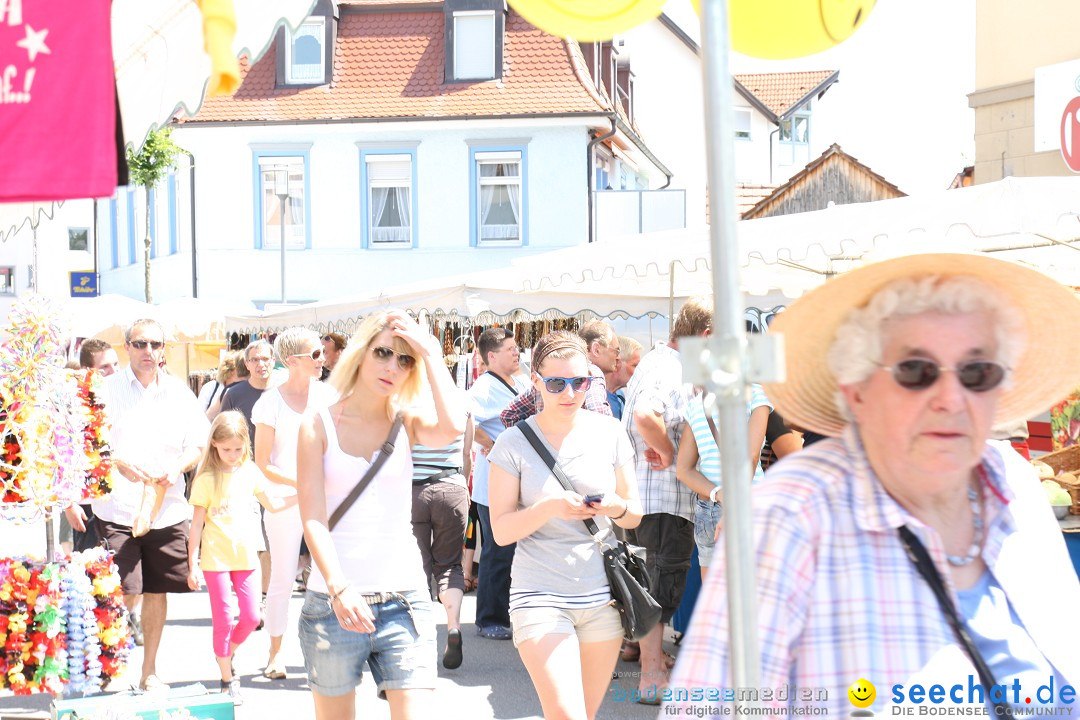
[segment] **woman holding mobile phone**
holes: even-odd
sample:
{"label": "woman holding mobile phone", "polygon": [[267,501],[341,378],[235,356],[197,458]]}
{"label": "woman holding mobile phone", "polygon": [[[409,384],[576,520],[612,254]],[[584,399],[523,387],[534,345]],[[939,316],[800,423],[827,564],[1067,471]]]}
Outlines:
{"label": "woman holding mobile phone", "polygon": [[[634,455],[629,439],[618,420],[582,409],[586,391],[592,382],[583,339],[566,332],[550,332],[534,348],[532,382],[545,401],[540,413],[501,434],[488,456],[491,463],[489,486],[492,533],[499,544],[517,543],[511,574],[510,611],[514,642],[537,690],[546,718],[594,718],[607,690],[624,635],[619,615],[613,606],[599,547],[583,521],[591,517],[601,529],[600,539],[613,545],[612,525],[628,529],[638,526],[642,515],[634,471]],[[566,491],[528,440],[521,427],[528,426],[558,462],[574,489]]]}

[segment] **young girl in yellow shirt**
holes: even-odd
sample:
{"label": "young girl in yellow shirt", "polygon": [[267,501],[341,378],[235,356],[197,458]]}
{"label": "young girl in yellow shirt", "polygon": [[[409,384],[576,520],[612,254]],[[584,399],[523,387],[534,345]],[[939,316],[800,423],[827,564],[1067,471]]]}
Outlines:
{"label": "young girl in yellow shirt", "polygon": [[[189,574],[188,586],[197,591],[205,581],[210,600],[213,631],[213,648],[221,674],[221,691],[229,694],[237,705],[241,704],[239,679],[233,674],[232,659],[236,649],[250,634],[259,622],[259,584],[256,570],[259,566],[256,538],[261,531],[255,497],[271,512],[282,510],[290,504],[287,499],[268,497],[264,492],[265,478],[251,460],[249,433],[246,419],[239,412],[227,411],[218,415],[212,424],[208,444],[192,487],[189,501],[194,510],[188,545]],[[234,623],[229,607],[230,582],[238,600],[239,616]]]}

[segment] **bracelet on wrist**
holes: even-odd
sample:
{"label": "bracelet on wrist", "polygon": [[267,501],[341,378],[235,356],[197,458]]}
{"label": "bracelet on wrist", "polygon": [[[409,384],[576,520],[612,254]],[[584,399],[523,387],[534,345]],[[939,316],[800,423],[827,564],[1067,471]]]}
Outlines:
{"label": "bracelet on wrist", "polygon": [[709,498],[710,502],[717,503],[716,496],[718,492],[722,489],[720,485],[715,485],[711,490],[709,494]]}
{"label": "bracelet on wrist", "polygon": [[629,506],[628,502],[624,500],[624,508],[622,512],[617,516],[612,517],[612,521],[617,521],[621,519],[626,516],[629,510]]}
{"label": "bracelet on wrist", "polygon": [[352,585],[347,583],[339,589],[337,593],[331,595],[329,600],[331,604],[335,601],[339,599],[344,592]]}

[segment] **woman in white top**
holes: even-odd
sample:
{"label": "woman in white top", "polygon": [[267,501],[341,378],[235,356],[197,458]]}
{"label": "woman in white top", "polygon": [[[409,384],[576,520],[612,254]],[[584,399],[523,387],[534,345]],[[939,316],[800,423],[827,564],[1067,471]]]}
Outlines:
{"label": "woman in white top", "polygon": [[[451,443],[465,430],[465,401],[442,364],[441,349],[436,339],[403,312],[391,311],[369,316],[349,343],[328,381],[343,398],[326,410],[306,416],[300,431],[298,455],[300,508],[313,565],[300,622],[300,638],[318,719],[353,719],[356,687],[361,680],[363,665],[368,664],[380,694],[389,701],[392,719],[435,717],[430,700],[436,677],[436,637],[432,606],[419,551],[411,526],[412,443],[438,447]],[[404,422],[393,441],[394,449],[365,491],[347,510],[331,533],[327,520],[375,462],[399,412]],[[408,410],[422,389],[432,393],[432,412]]]}
{"label": "woman in white top", "polygon": [[265,525],[271,557],[271,570],[266,602],[265,626],[270,636],[269,656],[264,675],[272,679],[284,679],[286,674],[279,656],[288,621],[288,606],[297,569],[303,530],[295,498],[297,470],[296,457],[297,434],[304,411],[326,407],[338,397],[333,389],[318,381],[323,364],[321,339],[313,330],[296,327],[280,333],[274,343],[275,353],[288,370],[288,378],[284,383],[263,393],[252,409],[252,420],[256,428],[254,448],[255,463],[269,481],[266,494],[285,499],[288,509],[265,516]]}

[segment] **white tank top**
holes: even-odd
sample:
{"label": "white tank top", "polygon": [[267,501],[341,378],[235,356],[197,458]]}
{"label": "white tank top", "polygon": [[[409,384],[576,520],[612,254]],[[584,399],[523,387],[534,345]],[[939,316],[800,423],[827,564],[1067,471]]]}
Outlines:
{"label": "white tank top", "polygon": [[[421,556],[411,527],[412,503],[411,483],[413,468],[409,440],[405,429],[401,428],[395,441],[394,451],[365,490],[343,516],[331,533],[343,573],[354,588],[362,592],[380,592],[422,590],[426,587]],[[377,451],[371,460],[346,454],[340,447],[335,426],[327,408],[318,411],[328,441],[323,466],[328,518],[356,485],[381,450]],[[327,593],[326,582],[314,562],[307,586],[314,591]]]}

